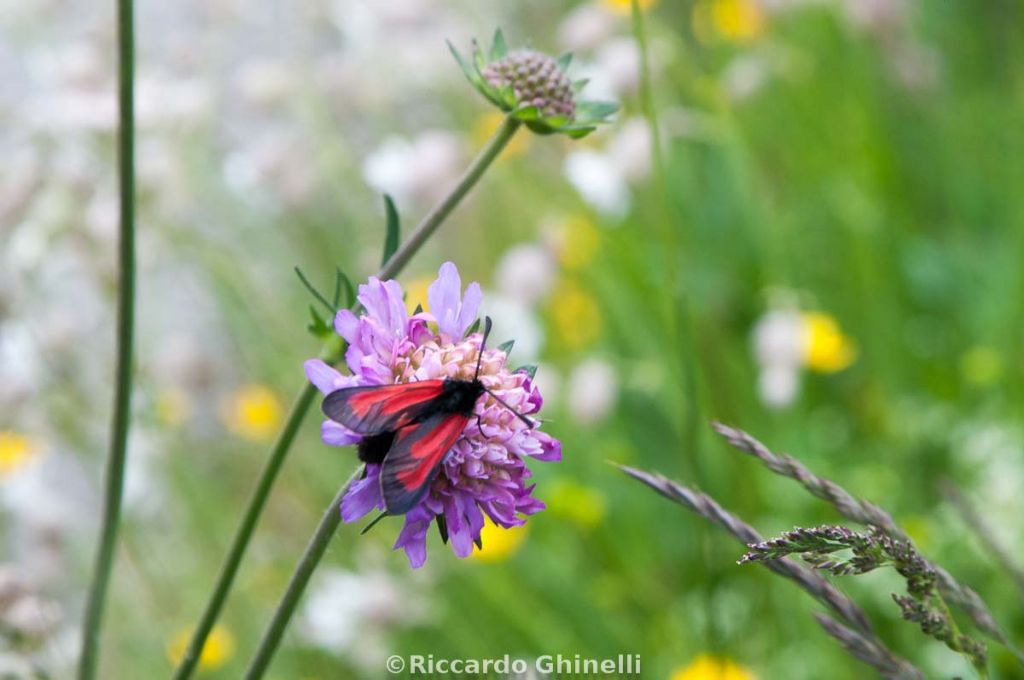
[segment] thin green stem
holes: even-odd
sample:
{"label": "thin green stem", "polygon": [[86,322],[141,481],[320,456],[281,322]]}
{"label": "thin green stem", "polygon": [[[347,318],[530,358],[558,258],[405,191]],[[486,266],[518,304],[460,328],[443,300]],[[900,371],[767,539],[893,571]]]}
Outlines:
{"label": "thin green stem", "polygon": [[339,507],[350,486],[363,475],[364,468],[361,464],[339,491],[327,507],[295,570],[263,635],[244,677],[248,680],[260,679],[266,671],[276,651],[285,630],[313,573],[318,565],[341,521]]}
{"label": "thin green stem", "polygon": [[392,278],[400,272],[412,257],[449,215],[498,156],[521,126],[521,122],[508,115],[494,134],[465,171],[452,191],[422,219],[413,232],[392,256],[387,260],[378,276],[382,279]]}
{"label": "thin green stem", "polygon": [[192,637],[174,677],[179,678],[188,678],[197,666],[205,642],[217,620],[230,591],[242,559],[285,457],[298,432],[299,428],[317,393],[315,386],[307,383],[294,403],[266,462],[244,513],[241,523],[236,531],[213,592]]}
{"label": "thin green stem", "polygon": [[135,188],[134,163],[134,21],[132,0],[117,0],[119,112],[118,148],[120,203],[119,263],[120,275],[118,305],[116,382],[110,446],[105,470],[104,509],[92,583],[87,597],[79,671],[79,680],[91,680],[96,677],[100,637],[107,593],[112,572],[121,514],[131,402],[134,322],[135,274]]}
{"label": "thin green stem", "polygon": [[[316,394],[315,388],[308,384],[297,399],[261,473],[257,486],[247,506],[206,607],[174,676],[175,680],[184,680],[193,674],[208,636],[220,615],[258,520],[268,499],[270,491],[301,423]],[[518,130],[522,123],[508,116],[499,128],[466,170],[450,193],[424,217],[406,240],[387,261],[377,275],[381,279],[390,279],[398,274],[477,182]],[[330,352],[326,359],[330,364],[340,360],[340,353]]]}

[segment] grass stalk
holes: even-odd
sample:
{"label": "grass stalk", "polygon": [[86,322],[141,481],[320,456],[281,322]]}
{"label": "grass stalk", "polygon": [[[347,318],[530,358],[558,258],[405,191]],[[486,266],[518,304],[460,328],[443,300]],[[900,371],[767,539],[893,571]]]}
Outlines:
{"label": "grass stalk", "polygon": [[[825,631],[837,639],[849,653],[872,667],[886,680],[924,680],[924,674],[910,663],[894,654],[874,632],[863,610],[819,573],[789,558],[766,560],[760,563],[769,570],[794,582],[829,610],[834,618],[816,613],[816,618]],[[621,465],[623,472],[650,487],[666,498],[682,506],[727,531],[747,546],[765,541],[755,529],[724,509],[710,496],[676,483],[658,474],[653,474]]]}
{"label": "grass stalk", "polygon": [[91,680],[96,677],[104,612],[114,561],[121,515],[131,409],[135,303],[135,218],[134,117],[134,9],[132,0],[117,0],[118,109],[119,119],[117,140],[119,188],[119,289],[118,293],[115,390],[111,436],[104,477],[104,502],[99,541],[91,585],[88,592],[82,631],[82,646],[78,675],[81,680]]}

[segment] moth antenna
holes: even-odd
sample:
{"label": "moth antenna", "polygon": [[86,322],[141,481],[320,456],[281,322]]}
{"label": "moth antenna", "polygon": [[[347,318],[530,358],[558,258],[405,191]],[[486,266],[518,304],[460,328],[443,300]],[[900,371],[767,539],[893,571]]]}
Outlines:
{"label": "moth antenna", "polygon": [[386,512],[382,512],[365,527],[360,531],[360,535],[364,535],[385,517],[389,514]]}
{"label": "moth antenna", "polygon": [[485,387],[483,389],[500,404],[505,408],[511,412],[531,429],[536,428],[536,423],[514,409],[506,402],[489,389]]}
{"label": "moth antenna", "polygon": [[474,377],[474,381],[478,380],[483,353],[489,333],[491,332],[492,324],[490,317],[485,317],[483,337],[481,343],[478,355],[478,360]]}

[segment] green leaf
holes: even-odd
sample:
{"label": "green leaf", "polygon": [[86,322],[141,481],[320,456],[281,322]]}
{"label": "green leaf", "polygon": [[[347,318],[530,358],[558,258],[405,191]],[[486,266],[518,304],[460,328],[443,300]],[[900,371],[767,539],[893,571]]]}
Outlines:
{"label": "green leaf", "polygon": [[573,91],[577,94],[581,92],[590,81],[590,78],[583,78],[575,81],[572,84]]}
{"label": "green leaf", "polygon": [[311,323],[307,325],[307,330],[317,338],[322,338],[330,334],[332,329],[327,324],[325,320],[319,314],[314,306],[310,304],[309,308],[311,317]]}
{"label": "green leaf", "polygon": [[[354,288],[350,280],[347,276],[341,269],[336,267],[335,309],[339,309],[343,307],[350,307],[356,302],[356,297]],[[343,305],[339,293],[344,293]]]}
{"label": "green leaf", "polygon": [[333,295],[332,296],[332,303],[335,308],[339,308],[340,298],[342,291],[342,281],[340,276],[340,269],[336,268],[336,275]]}
{"label": "green leaf", "polygon": [[484,84],[479,74],[469,62],[462,57],[462,56],[450,41],[446,41],[451,52],[469,82],[478,89]]}
{"label": "green leaf", "polygon": [[533,364],[529,364],[518,367],[514,372],[525,372],[532,381],[535,376],[539,366]]}
{"label": "green leaf", "polygon": [[538,107],[533,105],[519,107],[513,112],[516,118],[525,122],[537,121],[541,119],[541,113]]}
{"label": "green leaf", "polygon": [[535,133],[541,135],[549,135],[559,131],[552,127],[543,120],[532,120],[524,122],[528,128]]}
{"label": "green leaf", "polygon": [[500,89],[488,88],[496,93],[497,100],[492,100],[500,107],[506,111],[512,110],[516,104],[516,97],[515,92],[511,85],[503,85]]}
{"label": "green leaf", "polygon": [[418,303],[413,313],[413,316],[417,315],[423,312],[424,311],[422,306],[423,305]]}
{"label": "green leaf", "polygon": [[464,336],[468,336],[476,332],[479,328],[481,323],[478,317],[473,323],[467,330]]}
{"label": "green leaf", "polygon": [[485,83],[478,90],[482,94],[492,103],[501,110],[508,111],[514,107],[514,94],[511,88],[507,86],[498,90]]}
{"label": "green leaf", "polygon": [[386,233],[382,261],[382,266],[386,264],[391,257],[398,249],[400,228],[398,212],[392,199],[389,194],[384,194],[385,207],[386,213]]}
{"label": "green leaf", "polygon": [[506,354],[506,356],[510,354],[515,342],[514,340],[508,340],[497,347],[498,350]]}
{"label": "green leaf", "polygon": [[476,68],[478,74],[480,74],[487,66],[486,58],[483,52],[480,48],[478,43],[474,38],[473,43],[473,63]]}
{"label": "green leaf", "polygon": [[505,39],[500,28],[497,28],[495,32],[490,52],[490,61],[493,62],[505,57],[508,51]]}
{"label": "green leaf", "polygon": [[336,311],[336,307],[331,305],[331,303],[312,285],[299,267],[295,265],[294,269],[299,278],[302,283],[315,299],[324,305],[332,314]]}
{"label": "green leaf", "polygon": [[563,54],[557,59],[556,63],[560,70],[564,72],[567,70],[573,58],[573,54],[570,52],[568,52]]}
{"label": "green leaf", "polygon": [[551,127],[558,129],[562,128],[570,124],[573,121],[569,117],[563,114],[560,114],[544,118],[544,122]]}
{"label": "green leaf", "polygon": [[580,127],[570,127],[559,130],[568,136],[572,139],[580,139],[595,131],[597,128],[593,126],[584,126]]}
{"label": "green leaf", "polygon": [[576,111],[576,118],[581,122],[588,122],[592,121],[597,122],[602,121],[619,110],[619,104],[614,102],[590,101],[577,102]]}

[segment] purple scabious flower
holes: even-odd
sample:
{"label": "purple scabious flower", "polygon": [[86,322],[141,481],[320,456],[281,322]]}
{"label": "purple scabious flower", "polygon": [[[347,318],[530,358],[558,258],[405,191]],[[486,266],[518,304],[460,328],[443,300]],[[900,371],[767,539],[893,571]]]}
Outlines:
{"label": "purple scabious flower", "polygon": [[[349,345],[344,358],[352,375],[344,375],[317,358],[304,362],[308,379],[325,395],[344,387],[392,384],[442,378],[472,380],[482,340],[481,333],[464,334],[476,319],[482,296],[478,283],[470,283],[463,294],[456,265],[446,261],[428,290],[429,311],[408,316],[400,284],[373,278],[359,287],[358,300],[366,311],[359,316],[348,310],[338,311],[334,327]],[[468,557],[479,540],[485,516],[504,528],[525,524],[524,516],[544,510],[544,504],[534,497],[525,460],[560,461],[561,443],[536,427],[532,429],[490,396],[479,398],[466,429],[447,454],[426,494],[407,514],[394,548],[404,549],[414,569],[426,562],[426,533],[434,519],[445,528],[456,556]],[[485,348],[478,377],[485,386],[522,415],[537,414],[542,404],[542,397],[527,372],[508,369],[505,351]],[[365,477],[353,484],[339,507],[343,521],[352,523],[375,509],[384,509],[380,485],[380,465],[368,464]],[[328,419],[322,426],[322,439],[328,445],[345,446],[358,443],[363,437]]]}

